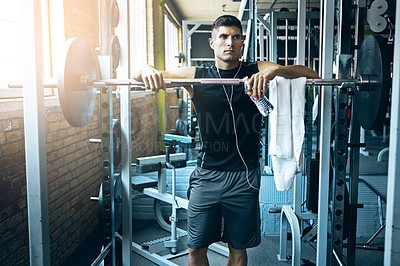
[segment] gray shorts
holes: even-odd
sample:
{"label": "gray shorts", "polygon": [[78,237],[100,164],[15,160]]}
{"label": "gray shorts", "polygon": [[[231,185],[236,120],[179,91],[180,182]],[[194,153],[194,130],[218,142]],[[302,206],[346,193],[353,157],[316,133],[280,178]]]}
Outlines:
{"label": "gray shorts", "polygon": [[[195,249],[204,248],[215,242],[222,241],[230,244],[234,249],[244,249],[254,247],[260,244],[261,240],[260,223],[259,196],[259,191],[253,188],[248,184],[246,176],[246,171],[220,171],[204,169],[197,166],[191,175],[188,193],[189,198],[188,215],[188,247]],[[253,169],[248,171],[248,180],[253,187],[259,188],[260,184],[260,169]]]}

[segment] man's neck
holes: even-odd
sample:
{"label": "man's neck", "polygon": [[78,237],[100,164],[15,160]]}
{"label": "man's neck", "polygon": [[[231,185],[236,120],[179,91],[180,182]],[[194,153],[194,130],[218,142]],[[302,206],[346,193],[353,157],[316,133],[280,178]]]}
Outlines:
{"label": "man's neck", "polygon": [[228,70],[236,68],[240,65],[240,61],[238,60],[236,61],[230,62],[216,61],[216,64],[215,64],[218,69],[224,70]]}

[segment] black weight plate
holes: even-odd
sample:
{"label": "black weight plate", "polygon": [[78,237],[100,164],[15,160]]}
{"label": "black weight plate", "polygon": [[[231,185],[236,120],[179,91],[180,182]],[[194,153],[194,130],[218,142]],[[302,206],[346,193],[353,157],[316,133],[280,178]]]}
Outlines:
{"label": "black weight plate", "polygon": [[120,174],[115,174],[114,177],[114,192],[115,206],[114,204],[115,212],[114,216],[115,218],[114,222],[115,224],[115,231],[117,231],[121,225],[122,217],[122,183]]}
{"label": "black weight plate", "polygon": [[362,127],[366,130],[378,129],[383,124],[389,100],[389,92],[391,84],[390,71],[390,57],[391,59],[390,49],[382,36],[369,35],[363,42],[360,49],[357,66],[357,76],[362,75],[370,76],[371,81],[369,90],[365,91],[356,90],[354,101],[357,119]]}
{"label": "black weight plate", "polygon": [[[114,177],[114,215],[114,231],[117,231],[121,225],[122,217],[122,183],[120,174],[115,174]],[[102,190],[102,183],[100,186],[98,205],[98,216],[99,222],[101,225],[104,231],[106,230],[107,226],[103,223],[103,219],[107,214],[107,213],[104,208],[104,202],[102,202],[106,199],[103,197]]]}
{"label": "black weight plate", "polygon": [[61,108],[65,118],[71,126],[80,127],[87,125],[92,117],[96,101],[96,88],[88,86],[81,82],[81,75],[87,75],[91,79],[96,80],[96,66],[90,49],[88,45],[84,40],[76,38],[71,39],[67,40],[65,53],[64,62],[60,67],[57,74],[58,91]]}
{"label": "black weight plate", "polygon": [[115,119],[113,121],[113,153],[114,167],[116,168],[120,166],[122,154],[121,149],[121,125],[119,120]]}
{"label": "black weight plate", "polygon": [[100,184],[99,194],[98,201],[98,219],[100,225],[104,233],[106,229],[106,224],[105,226],[103,219],[106,215],[105,211],[104,210],[104,206],[102,188],[102,184]]}

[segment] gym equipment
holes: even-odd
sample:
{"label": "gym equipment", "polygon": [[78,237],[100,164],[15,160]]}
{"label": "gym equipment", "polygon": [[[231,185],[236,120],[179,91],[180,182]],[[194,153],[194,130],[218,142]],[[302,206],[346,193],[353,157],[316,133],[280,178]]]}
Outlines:
{"label": "gym equipment", "polygon": [[119,22],[119,9],[118,2],[115,0],[113,0],[111,5],[111,24],[114,28],[118,26]]}
{"label": "gym equipment", "polygon": [[178,100],[179,98],[179,102],[178,106],[170,106],[170,109],[177,109],[178,111],[178,118],[175,123],[175,126],[174,133],[178,135],[185,135],[185,129],[187,128],[187,124],[185,123],[184,119],[182,119],[184,115],[184,102],[181,95],[181,89],[176,89],[177,95]]}
{"label": "gym equipment", "polygon": [[66,41],[65,62],[58,71],[57,76],[57,84],[60,104],[64,115],[69,124],[75,127],[83,126],[89,123],[94,111],[96,98],[96,88],[87,86],[81,82],[82,73],[85,73],[85,78],[89,79],[93,79],[97,77],[95,63],[89,47],[85,41],[81,39],[70,39]]}
{"label": "gym equipment", "polygon": [[[187,253],[186,244],[187,231],[177,228],[177,209],[181,208],[188,209],[188,200],[177,196],[175,183],[176,175],[176,168],[187,167],[186,154],[180,153],[170,154],[169,152],[177,145],[185,145],[193,143],[194,139],[190,137],[169,134],[165,134],[164,141],[166,148],[166,155],[162,155],[138,158],[136,162],[136,173],[143,174],[153,172],[158,172],[158,180],[144,175],[137,175],[132,177],[132,188],[142,193],[134,196],[133,199],[148,196],[155,199],[154,205],[157,221],[161,228],[172,233],[168,236],[138,244],[134,242],[132,244],[133,251],[139,254],[149,260],[159,265],[177,265],[169,260]],[[165,221],[161,214],[160,201],[171,204],[171,216],[169,217],[170,225]],[[210,249],[223,255],[228,257],[228,249],[218,244],[211,244]],[[171,192],[167,193],[167,186],[166,173],[167,169],[172,170],[171,185]]]}
{"label": "gym equipment", "polygon": [[[96,88],[103,88],[113,86],[144,86],[144,83],[133,79],[98,79],[96,64],[88,45],[84,40],[75,38],[67,40],[64,60],[57,75],[57,82],[44,83],[44,87],[58,87],[61,108],[67,121],[73,126],[78,127],[85,126],[90,120],[94,109],[96,97]],[[358,88],[358,91],[366,92],[362,95],[374,92],[375,96],[370,98],[371,105],[378,106],[375,103],[376,99],[384,99],[386,95],[382,95],[382,97],[375,97],[389,90],[388,82],[385,82],[388,73],[384,58],[380,53],[381,49],[375,48],[376,44],[372,41],[368,41],[360,48],[360,54],[365,54],[372,49],[374,53],[368,53],[371,58],[363,60],[358,66],[373,70],[358,71],[357,79],[308,79],[306,85],[325,85],[338,86],[346,83]],[[244,79],[164,79],[166,85],[178,87],[188,85],[206,84],[237,85],[246,83]],[[9,83],[9,88],[22,87],[22,85],[18,84]],[[117,58],[117,47],[113,53],[113,58]],[[375,65],[381,61],[382,68],[376,68]],[[371,107],[360,105],[360,109]],[[366,112],[366,109],[362,109],[362,113]],[[369,38],[377,39],[373,36]],[[379,108],[384,108],[380,104]]]}
{"label": "gym equipment", "polygon": [[[114,164],[114,168],[116,168],[120,167],[122,154],[121,147],[121,125],[119,120],[117,119],[113,119],[112,123],[113,137],[113,152]],[[91,143],[102,143],[101,139],[89,139],[90,144]]]}
{"label": "gym equipment", "polygon": [[111,48],[112,62],[113,68],[117,68],[119,64],[120,56],[120,46],[118,37],[115,34],[112,38],[111,43]]}
{"label": "gym equipment", "polygon": [[[114,199],[115,209],[114,216],[115,226],[114,231],[118,231],[119,228],[121,224],[122,216],[122,187],[120,174],[115,174],[114,177],[114,184],[112,189],[114,190]],[[103,222],[104,217],[108,214],[105,213],[108,212],[110,207],[105,206],[104,200],[103,196],[108,197],[110,196],[110,193],[103,193],[106,195],[103,195],[102,189],[102,185],[100,185],[100,189],[98,198],[95,197],[91,197],[91,200],[95,200],[98,201],[98,213],[99,221],[102,226],[104,225]],[[104,232],[105,228],[103,228]]]}
{"label": "gym equipment", "polygon": [[122,155],[121,146],[121,125],[119,120],[115,119],[114,118],[112,122],[113,138],[113,154],[114,164],[114,168],[118,168],[120,166],[121,162]]}
{"label": "gym equipment", "polygon": [[376,0],[371,3],[369,10],[368,8],[367,11],[367,21],[369,24],[372,31],[377,32],[381,32],[386,29],[387,25],[387,21],[384,15],[385,14],[387,10],[389,5],[388,4],[385,0]]}
{"label": "gym equipment", "polygon": [[[355,215],[358,208],[362,209],[363,205],[354,200],[354,191],[358,191],[358,183],[354,184],[353,179],[359,179],[350,173],[349,192],[346,187],[346,164],[350,156],[350,170],[355,159],[351,154],[351,150],[356,150],[365,145],[359,142],[359,136],[352,137],[349,144],[349,130],[348,126],[349,98],[352,97],[354,119],[350,122],[353,130],[361,125],[365,129],[377,129],[382,125],[388,106],[389,92],[391,84],[390,69],[391,50],[382,37],[370,35],[365,39],[359,52],[357,67],[357,76],[360,80],[367,77],[368,81],[359,81],[366,85],[355,90],[354,83],[344,83],[335,90],[334,105],[334,123],[331,129],[331,141],[332,145],[331,156],[331,173],[332,177],[329,208],[330,224],[330,228],[326,237],[328,245],[328,263],[335,261],[343,265],[353,265],[354,258],[343,256],[344,248],[354,250],[358,245],[351,239],[355,239],[355,231],[357,219]],[[301,260],[301,242],[306,243],[314,240],[317,233],[317,223],[301,234],[299,226],[302,220],[310,219],[315,220],[318,207],[317,195],[308,193],[309,201],[314,196],[314,202],[306,202],[310,212],[301,211],[298,203],[292,208],[286,205],[282,206],[281,219],[280,252],[277,257],[281,260],[287,260],[287,226],[291,225],[292,239],[292,265],[299,265]],[[338,56],[339,74],[346,79],[350,74],[352,56],[346,54]],[[319,160],[318,155],[314,160],[308,153],[307,172],[310,178],[314,178],[313,184],[325,177],[318,176]],[[301,182],[299,187],[296,180],[295,190],[298,190],[294,194],[300,194]]]}
{"label": "gym equipment", "polygon": [[391,85],[390,68],[390,57],[391,59],[390,50],[383,37],[379,36],[369,35],[362,43],[358,59],[358,75],[366,77],[374,78],[374,81],[368,83],[370,87],[363,91],[357,90],[355,92],[355,100],[356,114],[361,126],[366,130],[379,129],[382,127],[389,102],[389,90]]}
{"label": "gym equipment", "polygon": [[[67,40],[64,61],[57,73],[57,82],[44,83],[44,87],[58,87],[61,108],[67,121],[73,126],[79,127],[88,124],[92,116],[96,101],[97,87],[106,98],[111,96],[109,86],[143,86],[143,83],[132,79],[121,80],[115,79],[98,79],[97,64],[87,43],[81,39],[74,38]],[[360,57],[358,65],[357,79],[308,79],[306,85],[317,85],[334,86],[339,85],[343,88],[352,90],[356,88],[355,93],[362,92],[366,94],[377,93],[378,97],[371,97],[368,101],[379,109],[386,108],[385,104],[375,104],[386,97],[384,91],[388,91],[390,82],[386,83],[388,74],[388,68],[383,59],[387,59],[380,46],[380,42],[375,36],[371,36],[371,41],[367,41],[360,49],[360,55],[367,54],[369,50],[374,51],[362,64],[374,70],[362,70],[361,62],[364,60]],[[103,212],[102,224],[106,226],[105,237],[115,243],[114,233],[118,226],[117,219],[118,199],[115,195],[118,190],[111,165],[114,165],[114,156],[108,152],[113,145],[114,137],[110,138],[110,122],[105,121],[101,129],[102,139],[102,152],[107,153],[102,159],[103,170],[102,174],[101,199]],[[214,84],[235,85],[244,84],[244,79],[166,79],[165,83],[170,86],[178,86],[202,84]],[[374,116],[366,115],[372,119],[367,120],[366,128],[370,123],[374,128],[379,115]],[[112,109],[109,103],[104,102],[100,106],[112,116]],[[363,108],[360,104],[358,113],[364,113],[370,106]],[[339,232],[337,245],[343,245],[340,241],[342,232]],[[9,84],[9,87],[23,87],[17,84]],[[382,68],[373,66],[377,63],[382,63]],[[115,254],[115,247],[113,243],[111,252]],[[170,199],[172,205],[177,201]],[[364,101],[360,99],[356,104]],[[337,215],[339,223],[341,218]]]}
{"label": "gym equipment", "polygon": [[[177,228],[177,208],[187,207],[187,200],[176,197],[176,187],[175,183],[176,175],[176,168],[186,167],[186,154],[179,153],[177,154],[169,154],[170,146],[166,146],[166,155],[155,156],[138,158],[136,165],[136,172],[142,174],[158,171],[158,180],[145,176],[133,176],[132,181],[132,187],[136,190],[155,199],[155,209],[157,221],[163,229],[171,232],[171,236],[145,242],[140,245],[136,244],[132,244],[134,251],[152,261],[158,264],[168,264],[168,259],[172,258],[178,254],[178,256],[185,254],[184,238],[187,234],[182,230]],[[163,201],[171,204],[172,209],[172,213],[169,219],[171,224],[167,224],[161,214],[159,201]],[[172,169],[172,180],[171,193],[167,193],[166,169]],[[165,253],[165,250],[169,250],[170,255],[166,258],[156,253]],[[166,145],[171,144],[166,141]]]}

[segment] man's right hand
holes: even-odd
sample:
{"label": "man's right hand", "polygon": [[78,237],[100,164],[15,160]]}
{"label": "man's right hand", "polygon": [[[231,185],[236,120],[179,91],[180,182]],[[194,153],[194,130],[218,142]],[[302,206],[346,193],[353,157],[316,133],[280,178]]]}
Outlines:
{"label": "man's right hand", "polygon": [[141,69],[141,78],[146,88],[151,90],[157,92],[161,89],[165,90],[166,88],[164,81],[163,73],[160,71],[149,65],[147,65]]}

